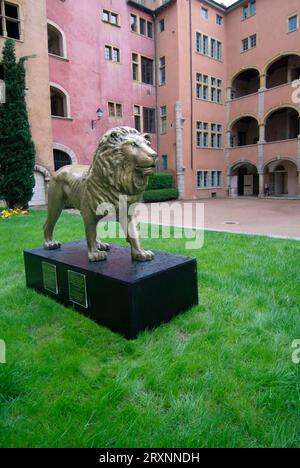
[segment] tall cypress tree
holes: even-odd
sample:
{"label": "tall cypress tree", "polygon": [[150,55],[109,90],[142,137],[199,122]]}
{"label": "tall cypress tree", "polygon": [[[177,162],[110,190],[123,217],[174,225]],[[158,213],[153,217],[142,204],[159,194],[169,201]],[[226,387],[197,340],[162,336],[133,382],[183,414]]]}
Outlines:
{"label": "tall cypress tree", "polygon": [[23,208],[28,206],[28,203],[32,197],[35,183],[34,178],[35,150],[30,128],[25,98],[25,68],[24,63],[27,58],[21,58],[17,63],[15,52],[15,45],[13,40],[9,39],[5,42],[3,53],[3,59],[2,63],[3,67],[6,92],[5,103],[0,106],[0,193],[5,200],[9,208]]}

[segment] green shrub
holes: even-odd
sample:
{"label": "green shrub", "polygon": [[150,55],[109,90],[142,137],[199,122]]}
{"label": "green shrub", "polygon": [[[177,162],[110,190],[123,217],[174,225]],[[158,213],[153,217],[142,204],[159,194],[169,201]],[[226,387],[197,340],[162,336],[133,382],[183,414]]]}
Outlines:
{"label": "green shrub", "polygon": [[162,201],[175,200],[177,199],[179,194],[177,188],[168,188],[166,189],[147,190],[144,194],[144,201],[147,202],[157,202]]}
{"label": "green shrub", "polygon": [[162,173],[155,173],[150,176],[149,179],[148,185],[146,190],[150,191],[151,190],[164,189],[168,189],[173,187],[173,176],[172,174]]}

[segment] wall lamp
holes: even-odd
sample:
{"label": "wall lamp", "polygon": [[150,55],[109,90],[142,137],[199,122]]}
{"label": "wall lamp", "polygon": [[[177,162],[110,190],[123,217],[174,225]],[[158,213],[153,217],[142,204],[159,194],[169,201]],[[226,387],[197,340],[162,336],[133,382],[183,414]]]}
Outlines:
{"label": "wall lamp", "polygon": [[97,118],[97,119],[91,121],[92,130],[93,129],[94,129],[96,125],[97,122],[100,121],[104,114],[102,110],[100,109],[102,108],[98,108],[96,112]]}

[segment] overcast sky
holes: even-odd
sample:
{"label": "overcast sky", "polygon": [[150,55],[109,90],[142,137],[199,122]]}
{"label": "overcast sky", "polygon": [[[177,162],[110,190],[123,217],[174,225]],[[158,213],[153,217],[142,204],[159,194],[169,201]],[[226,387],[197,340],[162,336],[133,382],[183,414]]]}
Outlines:
{"label": "overcast sky", "polygon": [[236,2],[236,0],[216,0],[220,3],[224,3],[227,7],[228,6]]}

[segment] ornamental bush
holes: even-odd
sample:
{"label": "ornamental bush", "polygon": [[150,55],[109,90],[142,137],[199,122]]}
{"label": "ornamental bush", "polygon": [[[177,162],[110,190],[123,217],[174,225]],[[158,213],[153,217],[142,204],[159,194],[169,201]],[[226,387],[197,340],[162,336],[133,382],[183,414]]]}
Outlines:
{"label": "ornamental bush", "polygon": [[144,194],[144,201],[147,202],[154,202],[165,201],[174,200],[178,199],[179,194],[177,188],[168,188],[166,189],[147,190]]}
{"label": "ornamental bush", "polygon": [[146,190],[167,189],[172,188],[173,186],[173,176],[172,174],[162,173],[155,173],[150,176],[149,179],[148,185]]}
{"label": "ornamental bush", "polygon": [[9,38],[5,43],[3,51],[3,59],[2,63],[4,72],[4,78],[6,90],[5,103],[0,105],[0,191],[1,195],[6,201],[8,208],[26,208],[33,195],[33,190],[35,183],[34,179],[35,149],[31,133],[25,99],[25,68],[24,63],[26,58],[21,58],[17,63],[15,52],[15,42]]}

